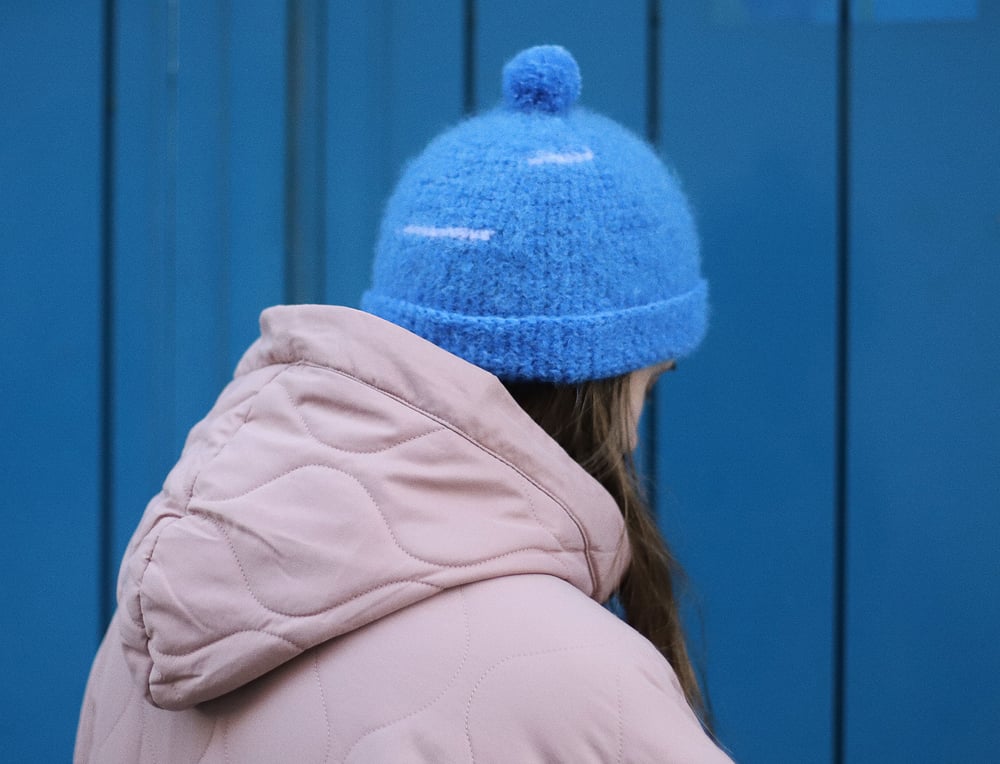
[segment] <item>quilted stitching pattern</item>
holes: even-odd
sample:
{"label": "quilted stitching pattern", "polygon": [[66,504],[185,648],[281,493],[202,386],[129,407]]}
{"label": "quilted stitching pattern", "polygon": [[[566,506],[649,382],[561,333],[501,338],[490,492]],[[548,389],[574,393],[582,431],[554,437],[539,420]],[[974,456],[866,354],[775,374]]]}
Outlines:
{"label": "quilted stitching pattern", "polygon": [[[148,552],[140,545],[141,571],[123,591],[126,598],[136,591],[138,606],[122,629],[139,673],[149,675],[149,695],[156,704],[169,708],[185,707],[239,686],[306,649],[450,586],[509,572],[548,572],[568,578],[585,591],[591,588],[582,542],[571,524],[560,538],[537,520],[538,513],[563,514],[551,500],[482,449],[447,428],[429,425],[423,417],[391,400],[378,409],[381,418],[397,418],[396,440],[358,448],[351,439],[338,444],[315,437],[315,429],[335,429],[328,421],[310,426],[288,386],[328,390],[330,404],[357,398],[354,381],[311,366],[287,370],[259,390],[235,435],[199,470],[184,512],[154,525]],[[382,427],[349,418],[340,429],[341,438]],[[181,499],[164,495],[160,502],[168,507]],[[239,657],[247,652],[256,656],[252,666]],[[488,502],[490,513],[474,511]]]}

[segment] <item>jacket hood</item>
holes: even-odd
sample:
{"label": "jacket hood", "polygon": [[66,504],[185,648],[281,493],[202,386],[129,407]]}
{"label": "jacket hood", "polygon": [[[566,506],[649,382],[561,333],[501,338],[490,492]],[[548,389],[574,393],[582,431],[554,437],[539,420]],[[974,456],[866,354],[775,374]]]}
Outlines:
{"label": "jacket hood", "polygon": [[445,589],[484,579],[541,572],[562,578],[603,603],[617,585],[629,558],[623,523],[614,499],[525,414],[494,376],[395,325],[360,311],[329,306],[280,306],[261,314],[262,336],[250,347],[210,414],[191,431],[180,460],[146,510],[129,546],[119,575],[117,625],[128,664],[154,704],[171,710],[188,707],[232,691],[318,644],[364,626]]}

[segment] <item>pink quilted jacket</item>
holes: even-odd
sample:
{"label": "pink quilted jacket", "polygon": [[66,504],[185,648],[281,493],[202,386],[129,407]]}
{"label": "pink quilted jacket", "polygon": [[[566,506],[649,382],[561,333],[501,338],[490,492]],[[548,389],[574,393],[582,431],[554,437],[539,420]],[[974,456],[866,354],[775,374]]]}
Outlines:
{"label": "pink quilted jacket", "polygon": [[118,579],[118,611],[96,658],[84,700],[75,753],[76,762],[728,762],[701,730],[669,666],[647,641],[600,606],[617,584],[628,558],[621,518],[610,496],[524,414],[493,376],[394,325],[357,311],[327,305],[270,308],[262,316],[262,336],[248,351],[213,409],[192,431],[161,493],[151,501],[128,547]]}

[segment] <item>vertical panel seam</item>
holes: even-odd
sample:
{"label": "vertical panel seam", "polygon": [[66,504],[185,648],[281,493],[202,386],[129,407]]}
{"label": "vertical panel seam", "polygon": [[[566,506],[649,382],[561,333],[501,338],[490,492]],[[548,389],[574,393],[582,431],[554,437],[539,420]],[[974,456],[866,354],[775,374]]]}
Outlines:
{"label": "vertical panel seam", "polygon": [[177,211],[179,164],[179,107],[180,51],[180,17],[179,0],[168,0],[166,19],[166,98],[164,176],[164,212],[162,220],[165,282],[164,287],[166,316],[162,324],[165,349],[161,351],[166,358],[167,368],[164,373],[170,383],[164,386],[163,393],[168,398],[160,409],[161,422],[170,443],[172,452],[178,452],[184,438],[177,431],[178,386],[177,328],[178,304],[177,243]]}
{"label": "vertical panel seam", "polygon": [[475,0],[464,0],[463,9],[463,111],[466,116],[472,115],[476,107],[475,59],[476,53],[476,11]]}
{"label": "vertical panel seam", "polygon": [[284,208],[285,214],[284,237],[285,261],[285,303],[296,303],[298,274],[295,235],[297,200],[298,137],[295,128],[295,122],[299,109],[298,101],[299,95],[297,70],[299,55],[299,14],[297,0],[288,0],[286,8],[285,63],[285,129]]}
{"label": "vertical panel seam", "polygon": [[315,142],[316,146],[315,165],[316,171],[314,195],[315,239],[313,249],[315,253],[313,299],[318,302],[323,300],[327,273],[326,252],[327,167],[326,163],[327,129],[327,80],[326,75],[328,63],[328,8],[326,2],[318,2],[315,22],[316,36],[316,59],[313,63],[315,76],[316,122]]}
{"label": "vertical panel seam", "polygon": [[837,74],[837,222],[836,351],[835,498],[834,602],[833,709],[833,763],[843,763],[846,730],[845,711],[847,616],[847,546],[848,508],[847,504],[849,399],[849,226],[850,113],[850,56],[851,34],[850,0],[839,0],[838,17]]}
{"label": "vertical panel seam", "polygon": [[220,250],[220,298],[216,307],[219,312],[215,359],[218,379],[224,382],[231,375],[230,354],[231,321],[233,304],[233,258],[231,234],[233,191],[231,180],[233,165],[232,121],[233,117],[232,100],[233,76],[233,14],[230,0],[222,0],[219,5],[219,33],[221,38],[219,67],[220,97],[220,110],[216,124],[220,149],[217,156],[219,189],[218,200],[218,223],[217,234]]}
{"label": "vertical panel seam", "polygon": [[114,463],[114,334],[115,310],[113,230],[114,222],[114,184],[115,56],[115,0],[103,0],[102,59],[101,167],[100,190],[100,268],[101,290],[99,369],[100,389],[99,418],[99,449],[98,540],[97,544],[98,568],[96,579],[98,587],[98,642],[111,618],[112,601],[112,579],[113,519],[112,490]]}
{"label": "vertical panel seam", "polygon": [[285,165],[285,254],[286,302],[293,303],[322,301],[325,281],[325,191],[326,97],[325,88],[326,50],[326,3],[310,0],[290,0],[287,6],[285,123],[286,127]]}
{"label": "vertical panel seam", "polygon": [[653,145],[658,148],[660,133],[660,67],[661,21],[660,0],[648,0],[647,7],[646,96],[646,138]]}

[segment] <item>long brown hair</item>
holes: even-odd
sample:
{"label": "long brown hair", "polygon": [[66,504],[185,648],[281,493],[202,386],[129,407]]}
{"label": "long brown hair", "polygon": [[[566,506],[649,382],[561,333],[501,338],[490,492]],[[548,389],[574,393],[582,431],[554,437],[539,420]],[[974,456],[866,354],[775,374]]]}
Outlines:
{"label": "long brown hair", "polygon": [[631,549],[631,563],[616,593],[626,621],[652,643],[673,667],[689,703],[706,727],[710,727],[706,704],[688,653],[677,601],[676,586],[682,572],[655,524],[639,482],[632,456],[630,393],[630,376],[625,375],[573,385],[558,385],[535,382],[505,382],[506,387],[522,408],[613,496],[622,512]]}

